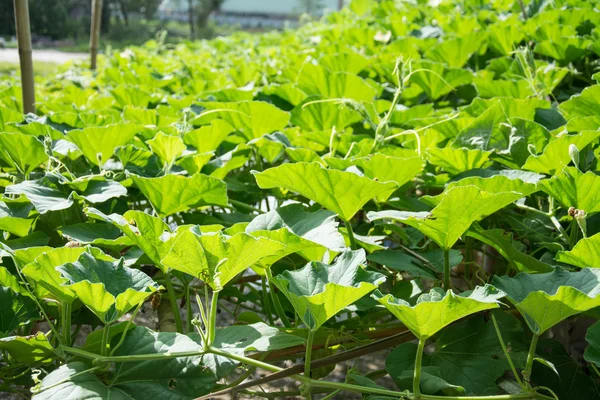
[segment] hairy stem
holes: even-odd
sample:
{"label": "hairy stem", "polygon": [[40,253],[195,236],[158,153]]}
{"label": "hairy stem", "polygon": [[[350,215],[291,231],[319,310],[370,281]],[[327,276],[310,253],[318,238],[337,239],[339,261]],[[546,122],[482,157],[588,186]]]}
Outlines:
{"label": "hairy stem", "polygon": [[63,340],[66,345],[71,345],[71,304],[67,302],[63,302],[61,306],[62,310],[62,318],[61,322],[62,324],[62,328]]}
{"label": "hairy stem", "polygon": [[[312,350],[315,332],[313,330],[309,330],[307,339],[305,356],[304,371],[304,376],[310,379],[311,373],[311,364]],[[307,399],[311,399],[310,389],[307,394]]]}
{"label": "hairy stem", "polygon": [[351,224],[349,221],[343,220],[345,226],[349,237],[350,242],[350,246],[352,250],[356,250],[357,248],[356,240],[355,239],[353,229]]}
{"label": "hairy stem", "polygon": [[104,356],[107,354],[108,349],[109,345],[110,325],[111,324],[105,324],[103,331],[101,346],[101,355]]}
{"label": "hairy stem", "polygon": [[267,318],[270,325],[273,326],[274,324],[274,320],[272,314],[271,306],[267,289],[267,284],[266,279],[263,275],[261,278],[262,301],[263,303],[264,312]]}
{"label": "hairy stem", "polygon": [[267,277],[270,294],[272,300],[275,308],[276,313],[280,319],[285,328],[292,328],[291,324],[284,311],[280,301],[279,297],[276,292],[275,286],[272,282],[272,274],[270,268],[266,268],[265,272]]}
{"label": "hairy stem", "polygon": [[209,320],[208,335],[208,342],[211,346],[214,341],[216,330],[217,311],[218,305],[218,301],[219,291],[213,291],[212,296],[211,303]]}

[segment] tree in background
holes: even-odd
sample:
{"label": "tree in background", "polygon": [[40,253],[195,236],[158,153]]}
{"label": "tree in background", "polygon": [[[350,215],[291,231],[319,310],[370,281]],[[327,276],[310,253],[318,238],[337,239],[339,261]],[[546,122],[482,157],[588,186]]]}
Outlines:
{"label": "tree in background", "polygon": [[211,35],[210,29],[208,26],[208,20],[210,16],[213,12],[219,11],[221,7],[225,0],[196,0],[196,8],[195,13],[196,25],[198,29],[198,33],[203,37],[210,37]]}
{"label": "tree in background", "polygon": [[324,7],[323,1],[321,0],[298,0],[299,5],[298,8],[300,12],[308,14],[316,14],[320,12]]}

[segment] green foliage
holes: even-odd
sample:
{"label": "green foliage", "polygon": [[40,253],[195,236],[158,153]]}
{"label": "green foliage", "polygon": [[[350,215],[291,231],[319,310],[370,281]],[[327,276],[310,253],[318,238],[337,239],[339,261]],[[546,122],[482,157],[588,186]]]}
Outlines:
{"label": "green foliage", "polygon": [[[40,399],[95,398],[184,400],[197,398],[346,396],[349,391],[365,398],[535,400],[599,399],[598,329],[600,233],[600,118],[598,2],[564,0],[552,2],[474,1],[407,2],[354,0],[345,8],[313,21],[306,15],[296,29],[260,34],[236,33],[213,40],[168,45],[163,37],[123,51],[108,50],[93,73],[83,61],[61,68],[60,75],[40,77],[36,86],[37,114],[21,115],[19,81],[7,75],[0,82],[0,390]],[[134,10],[145,6],[148,19],[157,2],[104,0],[135,28]],[[222,1],[194,1],[197,24],[203,24]],[[371,363],[383,351],[388,355],[384,370],[370,370]],[[355,365],[344,378],[328,374],[343,364]],[[287,377],[299,386],[274,384],[282,393],[273,393],[268,384]],[[400,391],[387,389],[383,376],[393,379]]]}

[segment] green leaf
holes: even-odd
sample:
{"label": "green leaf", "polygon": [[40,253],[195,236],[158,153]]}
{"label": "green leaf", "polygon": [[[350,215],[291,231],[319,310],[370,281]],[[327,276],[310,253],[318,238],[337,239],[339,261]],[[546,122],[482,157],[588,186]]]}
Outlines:
{"label": "green leaf", "polygon": [[458,37],[444,40],[429,48],[425,53],[425,57],[435,62],[446,63],[449,67],[458,68],[463,67],[474,53],[478,51],[484,38],[479,33],[474,33],[463,37]]}
{"label": "green leaf", "polygon": [[[234,355],[243,356],[250,351],[267,352],[305,344],[304,338],[280,332],[277,328],[272,327],[260,322],[248,325],[234,325],[216,330],[215,337],[212,347]],[[217,379],[221,379],[234,371],[238,363],[228,358],[221,356],[208,354],[203,356],[202,363],[211,370]],[[195,334],[190,336],[200,344],[200,338]]]}
{"label": "green leaf", "polygon": [[[72,303],[76,298],[75,293],[64,285],[67,281],[55,268],[70,262],[76,262],[83,253],[88,249],[84,247],[61,247],[40,254],[30,263],[23,267],[22,273],[35,283],[34,289],[38,298],[60,302]],[[104,255],[101,251],[91,248],[96,257],[104,257],[104,260],[109,261],[113,260],[112,257]]]}
{"label": "green leaf", "polygon": [[404,212],[393,210],[377,212],[369,212],[366,217],[370,220],[391,219],[398,220],[417,229],[433,240],[441,247],[449,250],[463,234],[468,230],[472,223],[499,210],[522,197],[522,193],[514,192],[486,192],[474,186],[454,186],[444,191],[438,205],[430,212]]}
{"label": "green leaf", "polygon": [[573,167],[565,167],[560,173],[549,179],[540,181],[539,186],[545,192],[556,199],[567,208],[574,207],[579,210],[583,210],[589,215],[600,211],[600,177],[590,171],[583,173],[577,168]]}
{"label": "green leaf", "polygon": [[[201,356],[195,356],[153,361],[117,363],[115,370],[109,373],[109,379],[104,380],[88,371],[90,366],[82,362],[71,362],[60,367],[49,374],[43,379],[39,386],[42,391],[32,397],[36,400],[71,400],[82,399],[141,400],[151,398],[163,398],[191,400],[196,397],[209,393],[216,381],[212,373],[201,364]],[[123,343],[115,353],[114,356],[134,356],[140,354],[157,354],[171,352],[186,352],[201,351],[200,346],[187,336],[172,332],[153,332],[144,327],[137,327],[128,333]]]}
{"label": "green leaf", "polygon": [[530,155],[522,169],[545,174],[553,175],[558,171],[560,171],[571,162],[569,151],[570,145],[575,145],[580,152],[589,144],[600,137],[600,132],[592,131],[584,131],[577,135],[563,135],[551,140],[540,155]]}
{"label": "green leaf", "polygon": [[503,150],[509,147],[508,137],[504,135],[501,129],[501,123],[508,123],[508,117],[503,105],[500,101],[494,101],[496,102],[480,115],[470,124],[459,133],[454,142],[454,147],[461,146],[474,149],[487,150]]}
{"label": "green leaf", "polygon": [[30,213],[33,208],[32,205],[25,201],[26,202],[4,202],[0,201],[0,230],[19,236],[26,236],[30,231],[32,226],[35,221],[34,217],[29,218]]}
{"label": "green leaf", "polygon": [[[414,343],[405,343],[396,347],[386,358],[386,369],[392,379],[400,389],[412,387],[416,355],[418,346]],[[456,395],[465,394],[465,389],[461,387],[448,382],[440,376],[443,374],[439,367],[429,365],[430,363],[427,355],[421,368],[421,376],[420,387],[422,393],[434,395],[440,391],[447,395]]]}
{"label": "green leaf", "polygon": [[426,150],[427,157],[427,161],[433,165],[440,167],[449,173],[454,175],[474,169],[483,167],[488,163],[491,152],[477,149],[458,148],[446,147],[444,148],[430,148]]}
{"label": "green leaf", "polygon": [[39,214],[44,214],[50,211],[57,211],[66,209],[70,207],[74,204],[72,197],[72,195],[68,195],[62,191],[46,185],[48,183],[43,179],[30,181],[24,181],[18,184],[10,185],[6,187],[5,194],[24,195],[33,205]]}
{"label": "green leaf", "polygon": [[579,59],[587,53],[587,49],[593,42],[583,37],[575,36],[563,37],[557,40],[543,40],[537,43],[534,50],[537,53],[553,58],[566,64]]}
{"label": "green leaf", "polygon": [[14,291],[11,288],[0,286],[0,337],[4,337],[19,327],[28,323],[32,320],[39,319],[39,313],[36,305],[33,300]]}
{"label": "green leaf", "polygon": [[207,110],[191,121],[195,125],[203,125],[212,121],[217,118],[221,119],[237,130],[242,132],[244,136],[247,140],[260,137],[266,134],[281,130],[287,126],[291,115],[271,104],[260,101],[242,101],[240,102],[204,102],[197,104]]}
{"label": "green leaf", "polygon": [[102,167],[113,155],[117,147],[123,146],[133,139],[139,129],[136,125],[130,124],[115,124],[101,127],[90,127],[79,130],[70,130],[67,135],[68,139],[77,145],[88,161],[95,165]]}
{"label": "green leaf", "polygon": [[227,192],[227,186],[222,180],[209,176],[201,174],[197,174],[190,177],[171,174],[156,178],[148,178],[131,174],[131,179],[152,205],[157,212],[159,216],[164,217],[193,208],[208,205],[217,205],[226,206],[228,203]]}
{"label": "green leaf", "polygon": [[207,283],[215,290],[220,290],[239,273],[250,267],[264,258],[277,254],[285,247],[283,243],[263,237],[257,238],[245,233],[241,232],[229,237],[220,232],[209,234],[204,234],[196,227],[191,227],[178,234],[170,250],[162,260],[162,264],[166,267],[189,274]]}
{"label": "green leaf", "polygon": [[332,72],[321,66],[306,63],[302,65],[301,70],[295,82],[301,90],[309,95],[319,95],[325,98],[344,99],[352,99],[358,101],[372,101],[377,94],[377,90],[367,83],[357,75],[344,72]]}
{"label": "green leaf", "polygon": [[398,185],[392,182],[379,182],[348,172],[326,169],[319,163],[296,163],[292,164],[286,164],[260,172],[252,171],[260,188],[266,189],[279,187],[287,189],[300,194],[320,204],[325,208],[338,214],[343,220],[348,221],[371,199],[384,193],[388,193]]}
{"label": "green leaf", "polygon": [[114,181],[99,181],[95,180],[88,183],[83,193],[73,195],[83,199],[90,203],[96,204],[97,203],[102,203],[111,199],[121,197],[127,195],[127,190],[121,183]]}
{"label": "green leaf", "polygon": [[520,272],[537,273],[552,271],[553,267],[529,255],[523,251],[525,246],[521,243],[513,239],[513,233],[504,231],[503,229],[493,229],[485,230],[480,227],[468,231],[467,235],[472,237],[496,249],[510,264],[513,267]]}
{"label": "green leaf", "polygon": [[578,241],[576,245],[569,251],[559,251],[556,256],[555,259],[560,262],[576,266],[580,268],[600,268],[600,232],[588,238],[584,238]]}
{"label": "green leaf", "polygon": [[273,282],[288,299],[306,326],[313,331],[318,330],[320,326],[339,312],[372,291],[386,279],[383,275],[367,271],[362,267],[366,262],[364,250],[343,252],[332,266],[317,262],[308,263],[303,269],[294,271],[287,271],[273,278]]}
{"label": "green leaf", "polygon": [[305,132],[322,131],[329,131],[335,127],[337,131],[341,131],[347,127],[357,122],[362,120],[361,115],[356,111],[345,105],[334,102],[320,102],[321,98],[317,96],[310,96],[292,110],[291,115],[291,123],[302,128]]}
{"label": "green leaf", "polygon": [[35,136],[19,133],[0,132],[0,159],[2,159],[22,173],[27,174],[48,160],[48,156],[45,151],[44,145]]}
{"label": "green leaf", "polygon": [[141,302],[157,290],[158,284],[140,270],[133,269],[123,266],[124,259],[114,262],[97,259],[90,253],[84,251],[76,262],[64,264],[56,268],[67,281],[64,285],[76,294],[77,298],[105,323],[111,323]]}
{"label": "green leaf", "polygon": [[383,295],[379,292],[372,296],[383,305],[407,327],[417,337],[421,340],[426,340],[450,324],[469,315],[482,311],[500,307],[498,300],[505,295],[492,286],[487,285],[483,287],[477,287],[472,291],[457,296],[449,289],[446,293],[440,288],[434,288],[430,292],[420,295],[415,306],[404,300],[395,298],[392,294]]}
{"label": "green leaf", "polygon": [[467,70],[460,68],[450,68],[441,63],[426,61],[418,61],[413,67],[413,73],[409,80],[420,87],[427,95],[430,99],[435,100],[453,91],[460,86],[466,85],[471,83],[473,79],[473,73]]}
{"label": "green leaf", "polygon": [[506,276],[494,276],[492,283],[499,289],[504,291],[509,299],[523,316],[528,325],[534,334],[539,335],[566,318],[584,312],[600,305],[600,296],[597,296],[600,291],[600,270],[590,269],[584,269],[579,272],[570,272],[557,268],[553,272],[533,275],[520,273],[513,278]]}
{"label": "green leaf", "polygon": [[319,210],[314,212],[310,212],[303,206],[299,204],[290,204],[257,216],[249,223],[245,230],[248,233],[252,234],[257,231],[274,231],[282,228],[286,228],[295,234],[305,239],[321,245],[328,249],[338,252],[346,248],[343,236],[338,231],[338,224],[335,220],[335,214],[326,210]]}
{"label": "green leaf", "polygon": [[593,363],[597,366],[600,366],[600,322],[596,322],[591,326],[587,330],[586,336],[585,338],[589,345],[586,349],[584,353],[584,359],[589,362]]}
{"label": "green leaf", "polygon": [[186,148],[183,140],[179,136],[167,135],[162,132],[158,132],[154,138],[146,142],[154,154],[156,154],[164,164],[171,165],[177,157],[178,158]]}
{"label": "green leaf", "polygon": [[140,211],[129,210],[123,216],[116,214],[107,215],[93,208],[87,208],[85,211],[89,217],[107,222],[118,228],[155,263],[156,267],[166,273],[161,261],[168,253],[172,246],[172,242],[175,236],[167,224],[159,218],[152,216]]}
{"label": "green leaf", "polygon": [[226,122],[219,119],[215,119],[208,125],[187,132],[183,138],[185,144],[195,147],[199,153],[205,153],[217,150],[221,143],[226,139],[228,135],[234,131],[234,128]]}
{"label": "green leaf", "polygon": [[568,100],[560,104],[559,108],[565,116],[565,118],[570,119],[576,117],[594,117],[599,115],[600,111],[600,85],[594,85],[586,88],[579,94],[574,95]]}
{"label": "green leaf", "polygon": [[123,236],[121,230],[112,225],[103,223],[81,223],[62,227],[57,230],[60,234],[68,240],[78,242],[84,244],[91,244],[99,246],[114,247],[123,247],[132,245],[132,242],[125,236]]}
{"label": "green leaf", "polygon": [[41,332],[37,332],[36,334],[29,336],[15,336],[3,338],[0,339],[0,350],[7,352],[14,361],[18,363],[27,363],[28,365],[42,363],[49,363],[55,358],[54,349],[50,344],[47,337]]}

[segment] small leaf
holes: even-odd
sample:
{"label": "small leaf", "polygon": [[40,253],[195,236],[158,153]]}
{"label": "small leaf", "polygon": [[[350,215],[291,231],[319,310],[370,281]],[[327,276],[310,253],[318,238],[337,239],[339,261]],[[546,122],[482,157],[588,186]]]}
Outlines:
{"label": "small leaf", "polygon": [[162,132],[158,132],[154,138],[146,142],[154,154],[155,154],[162,160],[164,164],[171,165],[177,157],[181,155],[186,148],[183,140],[179,136],[167,135]]}
{"label": "small leaf", "polygon": [[590,171],[583,173],[574,167],[565,167],[560,173],[549,179],[540,181],[539,186],[545,192],[556,199],[567,208],[571,207],[585,211],[588,215],[596,213],[600,211],[600,176]]}
{"label": "small leaf", "polygon": [[588,238],[584,238],[578,241],[576,245],[569,251],[559,251],[555,259],[560,262],[576,266],[580,268],[600,268],[600,232]]}

